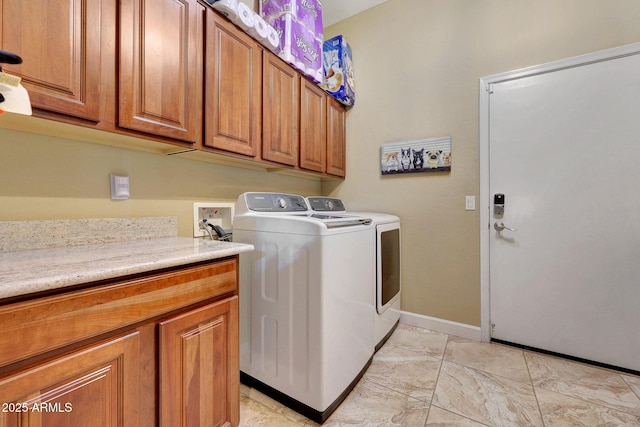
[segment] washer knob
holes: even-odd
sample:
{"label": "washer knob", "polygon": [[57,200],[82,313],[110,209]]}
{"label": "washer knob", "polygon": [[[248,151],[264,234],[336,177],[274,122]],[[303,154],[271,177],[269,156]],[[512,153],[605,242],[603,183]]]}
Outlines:
{"label": "washer knob", "polygon": [[286,199],[282,198],[278,198],[277,201],[278,206],[283,209],[287,208],[287,203]]}
{"label": "washer knob", "polygon": [[333,201],[329,200],[326,200],[325,202],[325,206],[328,210],[332,210],[334,209],[334,205]]}

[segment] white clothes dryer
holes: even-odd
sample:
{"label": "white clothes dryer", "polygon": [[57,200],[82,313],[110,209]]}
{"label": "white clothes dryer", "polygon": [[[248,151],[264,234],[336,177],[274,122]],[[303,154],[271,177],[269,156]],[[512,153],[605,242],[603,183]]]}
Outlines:
{"label": "white clothes dryer", "polygon": [[296,195],[273,193],[245,193],[240,196],[236,205],[233,232],[234,241],[254,244],[255,250],[240,256],[240,366],[242,382],[257,389],[321,424],[340,404],[363,375],[373,356],[375,301],[369,285],[375,279],[374,249],[375,245],[375,229],[370,218],[347,214],[329,215],[309,210],[304,198]]}
{"label": "white clothes dryer", "polygon": [[329,214],[347,214],[364,217],[371,218],[375,226],[376,243],[375,254],[375,277],[371,287],[374,291],[376,302],[376,314],[374,318],[374,339],[375,351],[379,350],[396,328],[400,318],[401,278],[401,244],[400,221],[399,217],[390,214],[367,212],[348,212],[342,200],[336,198],[316,196],[306,198],[309,207],[314,211]]}

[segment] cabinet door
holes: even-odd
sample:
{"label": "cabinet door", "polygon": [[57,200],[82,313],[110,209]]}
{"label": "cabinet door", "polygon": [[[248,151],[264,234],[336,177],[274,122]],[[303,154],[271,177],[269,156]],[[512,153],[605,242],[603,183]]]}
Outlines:
{"label": "cabinet door", "polygon": [[300,168],[319,172],[325,172],[326,142],[326,94],[316,85],[305,79],[301,79],[301,102],[300,125]]}
{"label": "cabinet door", "polygon": [[334,175],[344,177],[346,165],[346,138],[345,134],[346,126],[346,110],[340,103],[331,97],[327,96],[328,101],[327,106],[327,146],[326,173]]}
{"label": "cabinet door", "polygon": [[288,165],[296,166],[299,138],[300,76],[292,67],[270,52],[265,51],[263,63],[263,129],[262,158],[268,160]]}
{"label": "cabinet door", "polygon": [[231,23],[214,12],[210,9],[207,13],[206,41],[205,110],[205,146],[253,157],[258,156],[260,143],[262,95],[262,50],[258,43]]}
{"label": "cabinet door", "polygon": [[68,115],[97,122],[100,117],[101,83],[100,43],[101,33],[101,0],[86,1],[82,0],[50,0],[46,1],[0,0],[0,49],[16,53],[22,57],[23,63],[19,65],[3,65],[5,71],[21,77],[23,86],[28,90],[33,107]]}
{"label": "cabinet door", "polygon": [[203,29],[204,7],[195,0],[121,0],[120,5],[119,126],[151,134],[194,143],[202,140],[202,90],[203,68],[202,57],[204,37]]}
{"label": "cabinet door", "polygon": [[175,427],[226,426],[237,426],[239,422],[239,363],[238,296],[234,297],[196,309],[163,322],[159,325],[160,349],[160,425]]}
{"label": "cabinet door", "polygon": [[0,401],[4,405],[0,414],[0,426],[56,426],[113,427],[118,426],[135,427],[139,426],[140,393],[139,386],[139,334],[135,332],[128,335],[89,347],[55,359],[0,380]]}

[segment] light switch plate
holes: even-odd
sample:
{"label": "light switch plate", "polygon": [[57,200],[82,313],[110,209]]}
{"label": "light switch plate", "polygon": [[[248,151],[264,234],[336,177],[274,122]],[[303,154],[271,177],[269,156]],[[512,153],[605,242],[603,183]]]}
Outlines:
{"label": "light switch plate", "polygon": [[129,177],[125,175],[110,174],[111,196],[111,200],[124,200],[129,199],[130,195]]}
{"label": "light switch plate", "polygon": [[476,206],[475,196],[466,196],[465,199],[465,209],[468,211],[474,211],[476,208],[475,204]]}

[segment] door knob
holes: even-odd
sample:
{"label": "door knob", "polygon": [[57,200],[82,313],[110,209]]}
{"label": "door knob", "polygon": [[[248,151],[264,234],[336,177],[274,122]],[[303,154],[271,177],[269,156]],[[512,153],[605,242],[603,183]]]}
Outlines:
{"label": "door knob", "polygon": [[510,228],[505,226],[503,222],[502,222],[499,221],[494,223],[494,229],[499,232],[505,230],[511,231],[513,232],[518,231],[514,228]]}

